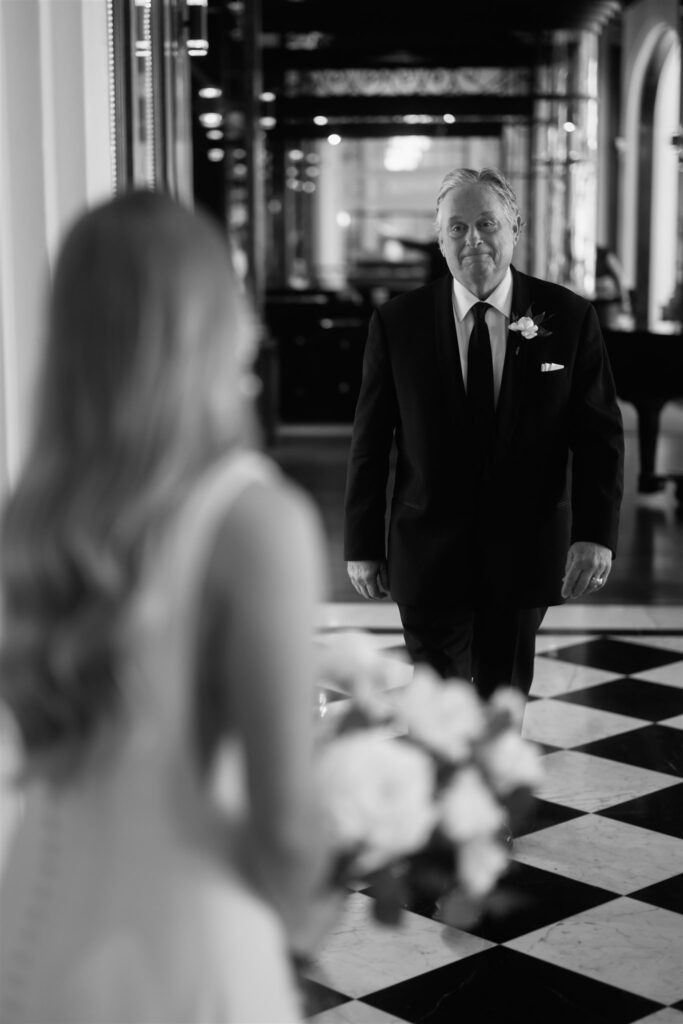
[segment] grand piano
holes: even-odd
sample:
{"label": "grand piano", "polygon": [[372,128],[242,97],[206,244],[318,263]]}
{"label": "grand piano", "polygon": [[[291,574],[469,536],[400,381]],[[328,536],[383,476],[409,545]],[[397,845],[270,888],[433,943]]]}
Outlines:
{"label": "grand piano", "polygon": [[642,330],[619,331],[602,328],[614,376],[618,397],[635,407],[638,419],[639,463],[638,491],[642,494],[651,494],[662,490],[668,478],[675,480],[677,501],[683,505],[683,464],[678,473],[656,474],[656,452],[661,411],[667,403],[676,400],[683,401],[683,334],[658,334]]}

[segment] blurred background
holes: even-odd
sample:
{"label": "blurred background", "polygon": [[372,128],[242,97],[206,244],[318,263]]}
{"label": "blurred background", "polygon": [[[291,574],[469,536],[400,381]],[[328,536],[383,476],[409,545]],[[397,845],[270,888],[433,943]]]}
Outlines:
{"label": "blurred background", "polygon": [[254,297],[261,323],[258,402],[265,446],[318,500],[329,533],[331,600],[354,601],[341,560],[340,529],[346,455],[369,317],[376,304],[447,271],[434,242],[434,199],[444,173],[455,166],[496,166],[511,180],[527,224],[514,258],[518,268],[566,285],[593,301],[601,317],[627,428],[627,484],[622,547],[609,588],[596,600],[667,603],[683,600],[683,346],[682,342],[683,254],[680,1],[664,0],[481,0],[469,5],[423,0],[418,6],[368,0],[0,0],[0,492],[9,488],[25,451],[44,282],[59,236],[80,207],[134,185],[165,190],[210,212],[229,234],[238,270]]}

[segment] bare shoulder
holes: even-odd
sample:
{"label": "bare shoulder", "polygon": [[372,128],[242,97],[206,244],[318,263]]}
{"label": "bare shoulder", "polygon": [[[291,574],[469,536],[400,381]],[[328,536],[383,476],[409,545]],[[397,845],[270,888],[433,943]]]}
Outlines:
{"label": "bare shoulder", "polygon": [[286,534],[291,531],[294,536],[319,529],[318,512],[312,498],[300,487],[285,476],[278,474],[271,480],[256,481],[245,490],[234,506],[234,519],[237,529],[257,532],[264,531],[270,536]]}
{"label": "bare shoulder", "polygon": [[312,499],[304,490],[284,476],[276,472],[271,479],[256,480],[249,484],[225,514],[216,535],[209,570],[210,574],[236,574],[238,578],[261,571],[268,573],[288,572],[295,566],[302,567],[320,562],[323,545],[323,533],[319,512]]}

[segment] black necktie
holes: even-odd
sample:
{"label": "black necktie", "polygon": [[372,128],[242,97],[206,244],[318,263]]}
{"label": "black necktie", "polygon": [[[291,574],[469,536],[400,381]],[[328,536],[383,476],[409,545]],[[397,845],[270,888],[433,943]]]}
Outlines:
{"label": "black necktie", "polygon": [[474,319],[474,325],[470,336],[468,350],[467,399],[471,417],[481,454],[485,456],[492,438],[494,419],[494,391],[492,357],[489,331],[485,319],[485,314],[490,305],[484,302],[478,302],[472,308]]}

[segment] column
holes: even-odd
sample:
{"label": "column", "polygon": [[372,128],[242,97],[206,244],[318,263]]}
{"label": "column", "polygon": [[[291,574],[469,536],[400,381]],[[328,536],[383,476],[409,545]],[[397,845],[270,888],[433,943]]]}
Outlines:
{"label": "column", "polygon": [[565,285],[582,294],[592,296],[594,289],[597,207],[597,174],[598,136],[597,132],[598,34],[591,30],[554,32],[548,43],[546,59],[539,63],[535,72],[535,98],[532,146],[533,200],[530,229],[533,233],[534,273]]}
{"label": "column", "polygon": [[15,477],[24,453],[31,416],[32,392],[40,342],[42,302],[51,260],[64,229],[81,208],[112,193],[112,157],[108,77],[108,29],[106,0],[0,0],[0,208],[3,214],[0,235],[0,498]]}

